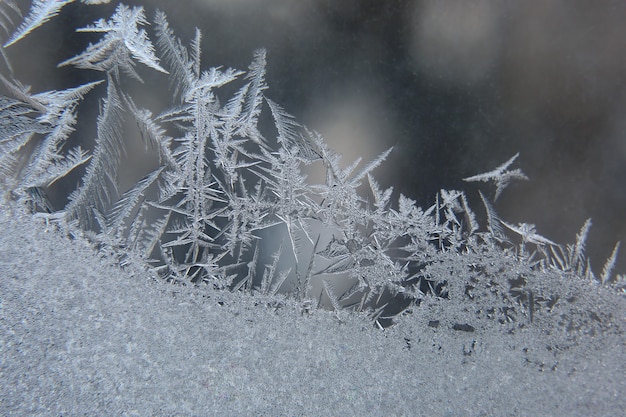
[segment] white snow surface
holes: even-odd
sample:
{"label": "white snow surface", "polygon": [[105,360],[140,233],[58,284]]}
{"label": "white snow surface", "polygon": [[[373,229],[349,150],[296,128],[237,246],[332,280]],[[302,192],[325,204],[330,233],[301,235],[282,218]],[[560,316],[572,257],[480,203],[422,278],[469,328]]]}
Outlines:
{"label": "white snow surface", "polygon": [[531,326],[512,335],[495,328],[478,328],[472,333],[451,330],[448,326],[429,327],[419,320],[419,308],[397,325],[383,331],[375,328],[366,317],[318,310],[306,314],[297,303],[197,288],[175,286],[122,270],[94,254],[93,250],[81,239],[70,240],[12,207],[3,206],[0,218],[0,416],[14,416],[390,416],[626,416],[626,360],[624,335],[599,335],[557,352],[547,350],[542,329]]}

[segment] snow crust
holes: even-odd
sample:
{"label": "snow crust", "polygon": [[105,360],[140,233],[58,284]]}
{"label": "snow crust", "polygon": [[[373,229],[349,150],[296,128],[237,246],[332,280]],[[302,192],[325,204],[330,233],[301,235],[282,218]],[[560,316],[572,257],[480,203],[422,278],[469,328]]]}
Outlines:
{"label": "snow crust", "polygon": [[[477,328],[472,332],[425,325],[419,309],[384,331],[374,328],[367,318],[319,310],[307,312],[295,302],[171,285],[156,281],[136,271],[122,271],[96,255],[82,239],[71,240],[13,208],[4,206],[0,215],[0,415],[43,416],[61,415],[176,416],[249,415],[296,416],[358,415],[363,416],[617,416],[626,414],[626,340],[621,332],[599,334],[566,346],[534,325],[509,335],[496,327]],[[623,326],[624,314],[614,318]]]}

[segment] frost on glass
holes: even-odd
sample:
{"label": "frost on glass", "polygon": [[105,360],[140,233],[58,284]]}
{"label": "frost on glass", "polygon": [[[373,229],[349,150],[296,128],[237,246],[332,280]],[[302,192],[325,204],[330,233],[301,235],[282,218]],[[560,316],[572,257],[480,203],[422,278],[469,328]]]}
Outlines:
{"label": "frost on glass", "polygon": [[[341,159],[315,130],[305,127],[279,103],[272,100],[265,72],[272,51],[253,50],[247,70],[208,65],[201,59],[203,34],[198,30],[181,40],[163,13],[121,4],[74,35],[90,43],[82,52],[61,58],[62,72],[75,67],[88,79],[48,91],[32,91],[11,67],[11,54],[73,1],[33,1],[29,10],[22,1],[0,0],[0,191],[0,376],[0,411],[7,415],[555,415],[620,415],[624,408],[624,275],[615,273],[619,242],[596,277],[588,260],[586,244],[592,222],[588,219],[567,245],[556,244],[530,223],[509,222],[499,216],[497,200],[512,181],[523,180],[524,149],[500,165],[464,179],[479,185],[478,193],[442,188],[425,208],[375,179],[390,150],[369,161]],[[85,0],[70,7],[92,11],[101,0]],[[145,159],[129,154],[142,148]],[[90,120],[89,102],[98,109]],[[147,101],[142,92],[159,92]]]}
{"label": "frost on glass", "polygon": [[[436,308],[422,308],[431,303],[450,306],[434,323],[448,316],[453,329],[471,331],[476,320],[490,320],[505,325],[538,322],[557,308],[567,309],[565,292],[582,282],[605,285],[619,292],[624,290],[624,276],[613,273],[619,242],[598,277],[594,276],[584,250],[590,221],[585,224],[572,245],[560,245],[540,235],[531,223],[512,224],[499,219],[494,203],[511,181],[528,179],[520,168],[512,168],[520,153],[491,171],[469,177],[465,181],[487,183],[479,194],[483,206],[473,210],[464,191],[442,189],[428,208],[420,208],[413,200],[379,184],[374,175],[391,150],[370,161],[343,161],[315,131],[300,124],[287,110],[271,99],[266,78],[267,51],[255,50],[247,70],[207,65],[201,60],[202,34],[198,29],[191,40],[179,39],[161,11],[150,22],[143,7],[117,6],[112,15],[76,31],[100,37],[82,52],[58,64],[101,72],[100,80],[64,90],[33,93],[12,74],[6,52],[19,47],[19,41],[60,12],[69,1],[36,1],[20,25],[21,11],[12,0],[1,3],[5,67],[0,108],[0,170],[6,198],[22,200],[49,222],[56,219],[62,227],[84,232],[103,255],[125,267],[132,265],[174,283],[192,283],[227,290],[293,298],[304,305],[368,313],[376,326],[389,326],[400,316],[420,307],[431,315]],[[65,146],[75,130],[81,102],[87,94],[101,94],[94,149]],[[130,162],[125,149],[134,141],[143,141],[147,158],[154,162],[131,187],[122,183],[119,171]],[[63,208],[55,207],[47,196],[49,187],[78,171],[83,177]],[[133,83],[146,83],[147,88],[162,88],[163,81],[169,82],[169,100],[147,105],[130,93]],[[317,184],[306,176],[312,167],[323,170],[325,179]],[[577,324],[594,327],[593,320],[578,317]],[[605,324],[602,313],[593,313]]]}

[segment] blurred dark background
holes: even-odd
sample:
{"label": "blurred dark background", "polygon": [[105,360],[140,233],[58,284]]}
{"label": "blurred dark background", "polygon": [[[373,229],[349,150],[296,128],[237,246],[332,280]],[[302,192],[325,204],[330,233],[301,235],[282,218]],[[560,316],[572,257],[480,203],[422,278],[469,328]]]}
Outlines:
{"label": "blurred dark background", "polygon": [[[143,5],[150,20],[158,7],[167,14],[171,25],[185,42],[193,39],[195,26],[203,31],[204,67],[221,66],[246,69],[256,48],[268,49],[267,95],[310,128],[320,132],[330,146],[343,154],[347,164],[360,156],[368,161],[393,145],[394,152],[376,173],[380,183],[417,200],[422,208],[431,205],[439,188],[466,190],[478,215],[483,210],[474,184],[463,183],[462,178],[491,170],[520,151],[515,167],[521,168],[531,180],[510,185],[494,205],[504,221],[534,223],[539,234],[559,243],[571,242],[588,216],[594,220],[586,248],[597,275],[617,240],[626,240],[626,1],[550,1],[422,0],[153,0],[124,2],[128,5]],[[73,4],[17,46],[27,52],[33,47],[42,53],[36,58],[59,63],[82,50],[99,35],[73,33],[72,28],[88,25],[97,17],[109,17],[118,2],[98,7]],[[101,78],[100,74],[66,68],[57,70],[60,81],[40,72],[52,68],[8,50],[19,79],[37,92]],[[626,273],[626,253],[620,254],[618,272]],[[162,111],[163,102],[152,109]],[[25,12],[30,2],[21,2]],[[134,86],[141,95],[142,84]]]}

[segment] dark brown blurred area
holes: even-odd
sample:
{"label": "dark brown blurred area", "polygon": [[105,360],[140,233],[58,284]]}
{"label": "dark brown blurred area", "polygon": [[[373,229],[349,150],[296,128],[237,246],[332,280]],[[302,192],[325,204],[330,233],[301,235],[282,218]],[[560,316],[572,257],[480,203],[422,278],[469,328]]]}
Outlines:
{"label": "dark brown blurred area", "polygon": [[[360,156],[367,160],[394,145],[394,151],[385,165],[377,172],[380,182],[417,200],[422,207],[430,205],[439,188],[467,190],[469,196],[476,197],[476,186],[462,182],[462,178],[490,170],[520,151],[517,163],[531,180],[511,185],[494,206],[505,221],[535,223],[539,233],[556,242],[571,243],[587,217],[594,221],[587,247],[597,274],[616,241],[626,239],[626,1],[535,0],[524,1],[297,0],[154,0],[124,2],[129,5],[143,4],[151,20],[157,7],[166,12],[179,37],[190,41],[195,25],[203,31],[204,67],[220,65],[246,69],[256,48],[268,49],[267,95],[312,129],[319,131],[333,148],[345,155],[346,164]],[[107,6],[70,5],[46,27],[36,30],[22,46],[44,44],[46,53],[41,58],[64,60],[83,49],[92,38],[64,31],[69,26],[90,24],[94,17],[108,17],[117,3]],[[55,87],[48,74],[38,72],[31,57],[13,56],[20,80],[38,90]],[[67,87],[85,80],[71,80],[76,72],[58,71]],[[626,273],[626,252],[620,256],[618,272]],[[474,199],[473,210],[482,214],[480,200]],[[153,104],[157,113],[165,104]]]}

